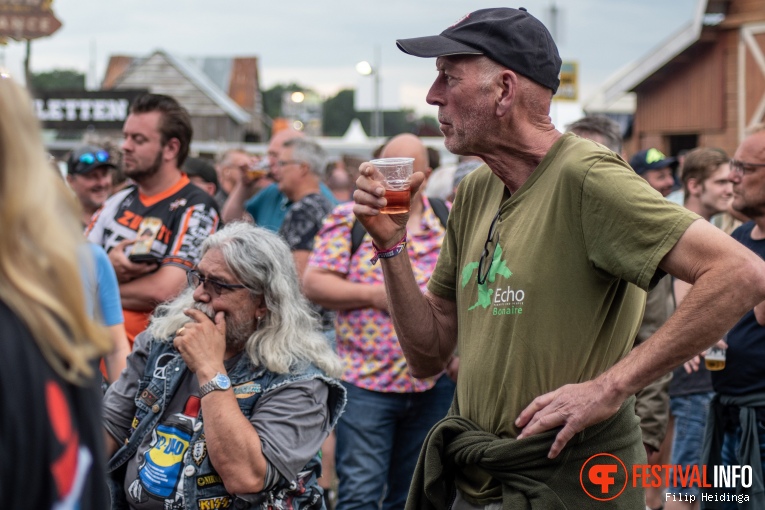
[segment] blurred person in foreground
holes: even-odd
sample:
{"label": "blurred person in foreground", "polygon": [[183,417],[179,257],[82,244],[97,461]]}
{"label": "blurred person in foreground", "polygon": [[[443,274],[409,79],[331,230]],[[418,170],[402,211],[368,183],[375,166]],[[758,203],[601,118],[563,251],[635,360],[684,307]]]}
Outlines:
{"label": "blurred person in foreground", "polygon": [[91,321],[86,312],[85,297],[79,275],[78,251],[83,248],[82,228],[74,199],[61,180],[53,175],[46,157],[37,120],[34,116],[30,95],[0,69],[0,217],[3,225],[0,231],[0,385],[3,396],[0,417],[0,499],[6,508],[75,508],[101,510],[109,506],[104,477],[104,446],[100,430],[101,407],[96,365],[98,358],[110,350],[109,336]]}
{"label": "blurred person in foreground", "polygon": [[323,508],[322,491],[316,483],[322,472],[318,452],[343,409],[346,393],[333,377],[340,371],[339,361],[324,339],[301,291],[287,245],[276,234],[244,222],[237,222],[210,236],[203,245],[201,261],[188,274],[189,290],[157,309],[146,332],[139,335],[125,373],[104,396],[104,419],[108,452],[112,455],[108,465],[114,507],[145,508]]}
{"label": "blurred person in foreground", "polygon": [[[372,238],[381,261],[394,324],[413,376],[426,377],[441,373],[458,345],[461,367],[451,414],[432,430],[424,446],[407,501],[407,508],[590,508],[593,504],[576,475],[594,452],[614,454],[626,465],[646,463],[634,403],[634,393],[712,343],[746,310],[765,298],[765,263],[694,214],[665,200],[611,151],[591,141],[556,131],[549,116],[552,97],[559,84],[560,58],[550,34],[540,22],[522,9],[499,8],[474,11],[437,36],[396,41],[400,48],[417,56],[436,57],[437,76],[428,94],[428,103],[437,105],[446,147],[454,153],[480,156],[487,164],[469,174],[460,186],[438,262],[424,296],[414,280],[408,252],[399,248],[406,239],[407,215],[383,215],[384,191],[367,163],[361,168],[353,210]],[[666,272],[696,284],[680,308],[650,339],[631,351],[648,290]],[[640,484],[628,487],[613,501],[612,508],[643,508],[644,494]],[[415,192],[425,175],[416,172],[411,180]],[[613,474],[619,488],[626,484],[626,473]]]}
{"label": "blurred person in foreground", "polygon": [[73,149],[67,160],[67,170],[66,181],[82,206],[82,226],[87,226],[90,222],[92,216],[105,202],[112,192],[112,184],[113,172],[117,167],[111,159],[109,152],[99,146],[91,145],[81,145]]}
{"label": "blurred person in foreground", "polygon": [[[86,310],[90,318],[107,327],[114,349],[103,358],[100,364],[104,387],[118,378],[126,363],[126,357],[131,352],[125,329],[118,284],[115,272],[104,249],[95,243],[89,242],[78,251],[81,279],[85,292]],[[72,168],[82,164],[98,166],[109,160],[109,153],[97,146],[85,146],[85,150],[77,149],[69,155],[67,166],[69,170],[67,180],[71,190],[84,184],[81,180],[73,187],[69,177],[84,169]],[[79,203],[81,212],[88,202],[80,198]],[[61,176],[57,165],[53,171],[57,178]],[[81,220],[90,221],[90,215],[81,216]],[[115,168],[106,168],[111,172]],[[86,195],[92,195],[89,191]]]}
{"label": "blurred person in foreground", "polygon": [[[373,241],[366,235],[354,253],[352,245],[354,225],[353,204],[343,204],[333,210],[319,232],[304,280],[305,294],[313,301],[338,312],[336,323],[338,353],[344,363],[342,381],[349,394],[348,406],[337,427],[336,463],[339,480],[337,510],[362,509],[403,509],[419,451],[430,428],[447,413],[454,391],[454,382],[443,372],[424,379],[416,379],[409,370],[391,322],[381,267],[370,260],[374,253]],[[414,262],[416,285],[424,288],[432,272],[446,230],[420,189],[413,197],[407,228],[409,239],[407,247]],[[414,169],[427,177],[430,173],[426,148],[414,134],[404,134],[393,138],[383,149],[382,157],[414,157]]]}
{"label": "blurred person in foreground", "polygon": [[[193,133],[189,113],[171,96],[147,94],[135,100],[123,127],[123,171],[136,183],[110,197],[95,215],[86,231],[88,240],[102,246],[107,252],[118,278],[127,335],[131,346],[137,334],[145,329],[149,316],[156,305],[174,297],[185,287],[186,270],[190,269],[199,261],[199,248],[204,239],[218,228],[219,214],[213,198],[193,184],[181,169],[187,157]],[[151,234],[146,240],[145,233]]]}

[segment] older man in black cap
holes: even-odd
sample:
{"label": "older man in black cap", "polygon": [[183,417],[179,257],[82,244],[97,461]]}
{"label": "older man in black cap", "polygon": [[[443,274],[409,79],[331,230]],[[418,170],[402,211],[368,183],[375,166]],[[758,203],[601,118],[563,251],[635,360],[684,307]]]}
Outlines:
{"label": "older man in black cap", "polygon": [[[436,58],[437,75],[426,100],[440,109],[438,115],[447,148],[456,154],[479,156],[486,164],[465,177],[455,201],[442,251],[424,296],[416,285],[405,246],[407,215],[379,214],[386,201],[369,163],[362,166],[353,209],[371,236],[384,272],[386,289],[397,334],[414,376],[425,377],[441,372],[457,346],[461,357],[457,391],[450,416],[435,426],[425,443],[406,508],[591,508],[609,499],[608,508],[643,508],[642,477],[634,485],[625,468],[646,463],[632,394],[715,341],[740,315],[765,298],[765,264],[699,217],[665,200],[614,153],[593,142],[555,130],[548,113],[557,85],[561,60],[547,28],[523,9],[497,8],[472,12],[437,36],[396,41],[401,50],[419,56]],[[643,345],[630,351],[641,318],[646,292],[665,271],[696,284],[674,316]],[[422,184],[423,175],[413,174],[412,192]]]}
{"label": "older man in black cap", "polygon": [[103,204],[110,195],[112,188],[112,172],[116,167],[108,151],[96,145],[82,145],[77,147],[71,152],[67,161],[67,174],[66,179],[69,186],[73,191],[82,207],[82,214],[81,219],[84,225],[88,224],[92,216]]}

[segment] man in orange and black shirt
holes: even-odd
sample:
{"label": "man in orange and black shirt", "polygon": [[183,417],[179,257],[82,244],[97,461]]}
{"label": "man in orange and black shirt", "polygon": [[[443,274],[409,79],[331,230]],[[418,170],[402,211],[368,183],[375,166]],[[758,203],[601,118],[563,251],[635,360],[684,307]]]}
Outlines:
{"label": "man in orange and black shirt", "polygon": [[[106,248],[118,278],[126,328],[131,345],[135,336],[146,328],[149,315],[157,304],[176,296],[186,285],[186,271],[198,263],[200,247],[205,238],[218,229],[219,215],[215,201],[203,191],[192,184],[180,168],[187,156],[192,135],[191,122],[187,111],[169,96],[149,94],[135,100],[123,128],[123,170],[136,184],[114,194],[94,216],[86,231],[87,239]],[[143,235],[148,229],[152,234],[148,240]]]}

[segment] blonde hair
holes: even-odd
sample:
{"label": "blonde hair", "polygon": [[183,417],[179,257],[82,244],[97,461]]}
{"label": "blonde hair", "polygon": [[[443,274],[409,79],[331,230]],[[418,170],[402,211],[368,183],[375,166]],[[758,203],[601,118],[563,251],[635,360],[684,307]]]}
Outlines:
{"label": "blonde hair", "polygon": [[[83,289],[77,255],[79,246],[84,243],[74,198],[51,170],[42,141],[38,123],[34,115],[29,94],[6,74],[0,71],[0,195],[0,217],[3,223],[0,233],[0,298],[26,325],[50,366],[67,381],[81,384],[95,372],[89,362],[110,350],[110,341],[104,330],[96,326],[87,316]],[[17,341],[6,337],[3,341]]]}

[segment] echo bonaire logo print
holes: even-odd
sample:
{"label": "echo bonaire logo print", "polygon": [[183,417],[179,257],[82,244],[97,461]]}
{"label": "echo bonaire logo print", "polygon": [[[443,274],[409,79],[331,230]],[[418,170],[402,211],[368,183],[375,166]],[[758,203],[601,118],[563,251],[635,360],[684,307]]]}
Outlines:
{"label": "echo bonaire logo print", "polygon": [[[492,315],[521,314],[523,302],[525,298],[525,291],[520,289],[514,289],[510,286],[504,287],[497,286],[498,277],[509,278],[513,275],[506,262],[502,257],[503,253],[501,246],[496,244],[487,278],[483,284],[479,284],[477,300],[468,310],[472,310],[478,307],[485,309],[492,307]],[[461,288],[465,288],[478,269],[480,262],[469,262],[462,270]]]}

